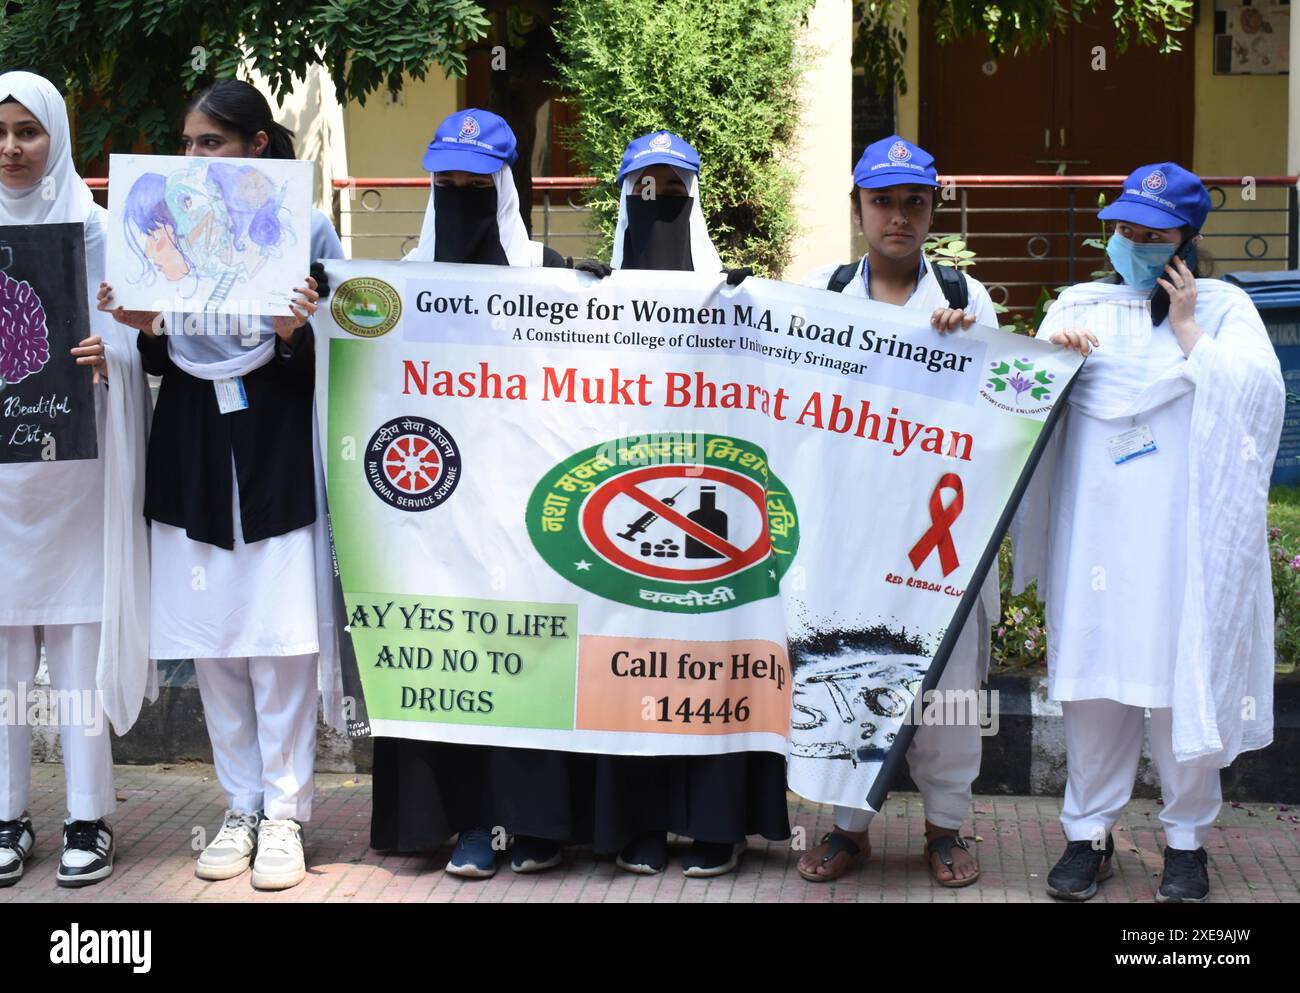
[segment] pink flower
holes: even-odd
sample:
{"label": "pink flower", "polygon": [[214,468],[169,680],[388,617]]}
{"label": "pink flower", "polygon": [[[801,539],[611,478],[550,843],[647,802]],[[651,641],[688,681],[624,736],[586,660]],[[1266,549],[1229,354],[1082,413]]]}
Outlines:
{"label": "pink flower", "polygon": [[1291,569],[1295,571],[1300,572],[1300,553],[1291,560],[1290,565]]}
{"label": "pink flower", "polygon": [[1032,639],[1027,639],[1024,643],[1024,647],[1026,651],[1032,652],[1035,648],[1035,641]]}
{"label": "pink flower", "polygon": [[997,631],[997,637],[1001,638],[1005,636],[1005,626],[1000,626]]}
{"label": "pink flower", "polygon": [[1268,532],[1268,538],[1271,542],[1277,540],[1281,534],[1281,529],[1277,527],[1271,527]]}

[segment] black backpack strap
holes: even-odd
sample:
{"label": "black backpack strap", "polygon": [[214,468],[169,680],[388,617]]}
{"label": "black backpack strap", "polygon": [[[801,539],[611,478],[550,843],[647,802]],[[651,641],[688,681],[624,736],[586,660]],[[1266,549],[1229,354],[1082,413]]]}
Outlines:
{"label": "black backpack strap", "polygon": [[859,262],[851,262],[839,266],[832,275],[827,285],[827,289],[833,292],[841,292],[853,279],[858,267]]}
{"label": "black backpack strap", "polygon": [[935,277],[950,308],[961,310],[965,310],[969,304],[969,293],[965,277],[957,267],[940,265],[932,260],[928,262],[930,270]]}

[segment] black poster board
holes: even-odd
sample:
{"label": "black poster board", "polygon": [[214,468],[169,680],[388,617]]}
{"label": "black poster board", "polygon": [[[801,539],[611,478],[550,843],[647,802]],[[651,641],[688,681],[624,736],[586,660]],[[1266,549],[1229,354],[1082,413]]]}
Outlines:
{"label": "black poster board", "polygon": [[0,464],[97,458],[97,445],[91,369],[77,365],[69,351],[90,334],[87,294],[83,224],[74,223],[0,226]]}

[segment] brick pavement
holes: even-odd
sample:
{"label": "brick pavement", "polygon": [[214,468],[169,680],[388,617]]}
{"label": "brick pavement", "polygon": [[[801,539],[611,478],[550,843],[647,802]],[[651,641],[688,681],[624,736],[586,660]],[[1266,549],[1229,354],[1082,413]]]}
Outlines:
{"label": "brick pavement", "polygon": [[[659,877],[634,876],[618,871],[610,858],[595,858],[589,849],[569,849],[563,867],[541,875],[516,876],[507,866],[489,881],[462,881],[442,872],[450,847],[422,855],[383,855],[369,850],[370,780],[366,775],[318,774],[315,817],[306,831],[309,875],[298,887],[278,894],[253,891],[248,875],[222,882],[203,882],[192,874],[198,835],[218,829],[224,803],[210,765],[117,766],[119,808],[113,819],[118,849],[114,876],[98,885],[78,890],[59,889],[54,880],[64,799],[62,767],[43,763],[34,768],[31,808],[38,843],[21,882],[0,892],[0,902],[218,901],[285,902],[795,902],[1054,903],[1044,892],[1046,874],[1064,847],[1056,798],[979,796],[967,832],[974,835],[983,878],[970,888],[949,890],[933,885],[920,854],[923,844],[920,800],[915,794],[897,793],[872,826],[872,859],[834,884],[811,884],[798,875],[791,843],[753,839],[738,872],[712,880],[686,880],[674,863]],[[1213,902],[1300,903],[1300,809],[1258,804],[1225,806],[1208,844]],[[1117,870],[1093,902],[1150,903],[1162,866],[1157,802],[1132,801],[1116,830]],[[790,795],[792,826],[811,843],[831,826],[831,809]]]}

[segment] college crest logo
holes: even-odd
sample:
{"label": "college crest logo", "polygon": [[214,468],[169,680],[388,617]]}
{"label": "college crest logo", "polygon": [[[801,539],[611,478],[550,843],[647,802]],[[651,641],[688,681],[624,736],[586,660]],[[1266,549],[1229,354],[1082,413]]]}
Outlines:
{"label": "college crest logo", "polygon": [[551,568],[577,586],[606,599],[650,610],[706,614],[778,595],[780,581],[795,557],[799,539],[797,511],[788,488],[770,471],[764,450],[742,439],[712,435],[655,434],[611,441],[577,452],[546,473],[533,490],[526,509],[526,526],[534,547]]}
{"label": "college crest logo", "polygon": [[987,380],[981,394],[986,399],[1003,409],[1019,413],[1039,413],[1050,408],[1053,391],[1054,374],[1043,370],[1035,370],[1035,364],[1025,357],[1009,361],[1003,360],[991,362]]}
{"label": "college crest logo", "polygon": [[893,161],[897,163],[909,161],[913,154],[901,140],[894,143],[890,148],[888,152],[888,157]]}
{"label": "college crest logo", "polygon": [[481,131],[480,125],[474,117],[468,115],[462,119],[459,136],[463,138],[474,139],[480,135]]}
{"label": "college crest logo", "polygon": [[345,281],[333,291],[329,312],[337,325],[348,333],[358,337],[373,338],[386,334],[398,323],[402,312],[401,298],[395,289],[384,281],[370,277],[356,277]]}
{"label": "college crest logo", "polygon": [[1159,194],[1164,192],[1167,187],[1167,179],[1162,170],[1157,169],[1150,173],[1143,181],[1143,189],[1147,192],[1153,194]]}
{"label": "college crest logo", "polygon": [[447,431],[436,423],[423,417],[411,416],[396,418],[387,422],[372,436],[365,449],[363,467],[368,483],[379,498],[396,509],[413,512],[429,510],[443,503],[452,495],[461,477],[461,456],[455,441]]}

